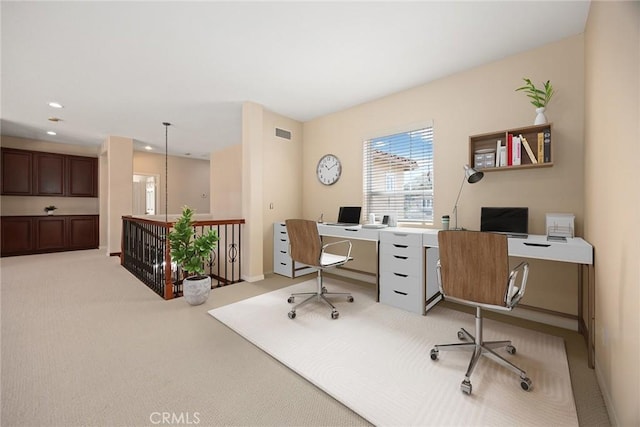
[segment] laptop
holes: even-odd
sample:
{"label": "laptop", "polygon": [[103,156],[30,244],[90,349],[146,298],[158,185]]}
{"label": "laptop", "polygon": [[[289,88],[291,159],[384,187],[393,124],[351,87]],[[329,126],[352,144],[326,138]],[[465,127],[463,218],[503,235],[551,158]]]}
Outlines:
{"label": "laptop", "polygon": [[337,222],[333,223],[328,223],[325,225],[344,226],[351,226],[360,224],[361,207],[348,207],[342,206],[341,208],[340,206]]}
{"label": "laptop", "polygon": [[528,237],[528,207],[481,207],[481,231],[496,232],[509,235],[509,237],[524,238]]}

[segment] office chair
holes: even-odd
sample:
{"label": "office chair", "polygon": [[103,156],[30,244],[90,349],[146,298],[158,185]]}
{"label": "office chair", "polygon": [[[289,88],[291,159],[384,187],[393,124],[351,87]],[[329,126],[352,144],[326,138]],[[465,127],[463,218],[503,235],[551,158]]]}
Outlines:
{"label": "office chair", "polygon": [[[289,240],[289,252],[293,261],[312,266],[317,268],[317,288],[315,292],[293,293],[288,299],[288,303],[293,303],[298,296],[308,296],[305,300],[295,305],[288,314],[290,319],[294,319],[298,308],[314,300],[323,301],[331,307],[331,319],[337,319],[339,314],[335,307],[327,297],[337,295],[345,296],[348,302],[354,302],[353,296],[349,293],[342,293],[328,292],[323,283],[322,274],[323,270],[343,265],[352,259],[350,255],[352,246],[351,241],[345,240],[329,243],[323,245],[315,221],[299,219],[289,219],[285,221]],[[339,255],[326,252],[327,248],[338,245],[344,249],[347,255]]]}
{"label": "office chair", "polygon": [[[532,383],[525,372],[495,352],[496,348],[505,347],[508,353],[515,354],[516,350],[510,340],[496,341],[483,341],[482,308],[496,310],[511,311],[524,295],[528,273],[528,263],[522,262],[509,272],[508,240],[506,235],[494,233],[471,231],[439,231],[438,236],[440,258],[437,265],[437,277],[440,290],[445,300],[476,307],[475,326],[475,337],[463,328],[457,332],[458,339],[469,342],[435,345],[429,354],[432,360],[437,360],[440,350],[472,350],[473,354],[461,385],[462,393],[471,394],[472,388],[470,377],[480,357],[484,356],[506,367],[519,375],[521,388],[526,391],[531,389]],[[521,270],[522,274],[519,284],[517,279]]]}

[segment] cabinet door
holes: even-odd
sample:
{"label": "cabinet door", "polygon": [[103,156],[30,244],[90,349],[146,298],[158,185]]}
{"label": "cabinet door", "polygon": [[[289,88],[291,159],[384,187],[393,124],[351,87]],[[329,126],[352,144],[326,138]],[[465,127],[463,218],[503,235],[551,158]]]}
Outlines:
{"label": "cabinet door", "polygon": [[0,251],[2,256],[16,255],[30,253],[33,249],[34,238],[33,237],[32,220],[28,217],[17,217],[15,218],[2,218],[1,223],[1,247]]}
{"label": "cabinet door", "polygon": [[98,248],[99,244],[98,233],[98,216],[75,216],[73,217],[69,217],[68,228],[69,226],[69,249],[89,249]]}
{"label": "cabinet door", "polygon": [[97,197],[97,159],[88,157],[67,156],[67,169],[66,173],[67,183],[67,196],[86,197]]}
{"label": "cabinet door", "polygon": [[50,153],[33,153],[34,165],[34,194],[42,196],[64,196],[64,163],[65,155]]}
{"label": "cabinet door", "polygon": [[65,217],[54,217],[35,217],[36,233],[36,251],[61,250],[65,249],[66,245],[66,221]]}
{"label": "cabinet door", "polygon": [[21,150],[3,149],[2,150],[2,194],[13,195],[32,195],[32,156],[31,152]]}

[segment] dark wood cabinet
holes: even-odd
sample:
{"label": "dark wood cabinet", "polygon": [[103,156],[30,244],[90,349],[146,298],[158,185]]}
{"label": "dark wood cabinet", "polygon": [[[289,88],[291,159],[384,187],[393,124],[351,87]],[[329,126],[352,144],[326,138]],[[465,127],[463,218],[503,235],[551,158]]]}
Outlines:
{"label": "dark wood cabinet", "polygon": [[67,186],[66,191],[66,196],[77,197],[97,197],[97,190],[98,186],[97,179],[97,158],[73,156],[67,156],[66,179]]}
{"label": "dark wood cabinet", "polygon": [[32,178],[32,153],[28,151],[2,148],[1,154],[2,160],[2,194],[13,195],[31,195],[33,191]]}
{"label": "dark wood cabinet", "polygon": [[65,190],[64,186],[65,156],[59,154],[47,153],[33,153],[34,189],[33,194],[40,196],[64,196]]}
{"label": "dark wood cabinet", "polygon": [[62,216],[50,217],[34,217],[33,224],[35,227],[35,232],[36,240],[35,251],[39,252],[44,251],[64,250],[67,245],[67,232],[66,228],[67,222],[67,218]]}
{"label": "dark wood cabinet", "polygon": [[78,249],[98,247],[98,216],[75,216],[68,219],[68,247],[71,249]]}
{"label": "dark wood cabinet", "polygon": [[6,254],[21,254],[32,253],[34,249],[34,237],[31,217],[2,217],[1,222],[1,248],[0,252],[3,257]]}
{"label": "dark wood cabinet", "polygon": [[0,256],[10,256],[54,252],[85,249],[96,249],[99,245],[99,215],[53,215],[51,216],[5,216],[0,219],[2,236],[0,252]]}
{"label": "dark wood cabinet", "polygon": [[7,148],[2,148],[2,195],[20,195],[70,197],[98,197],[98,158],[13,149]]}

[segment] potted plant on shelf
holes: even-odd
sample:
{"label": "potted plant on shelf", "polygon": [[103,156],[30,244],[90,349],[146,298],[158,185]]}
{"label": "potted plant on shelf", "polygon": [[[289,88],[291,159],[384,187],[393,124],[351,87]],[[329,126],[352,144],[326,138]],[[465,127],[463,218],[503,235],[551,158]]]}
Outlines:
{"label": "potted plant on shelf", "polygon": [[547,105],[554,93],[554,89],[549,80],[548,80],[543,84],[544,90],[536,87],[529,78],[523,78],[526,84],[521,87],[516,89],[516,91],[523,91],[530,98],[530,102],[536,107],[536,117],[533,125],[546,124],[547,120],[544,114]]}
{"label": "potted plant on shelf", "polygon": [[52,215],[54,210],[58,209],[57,208],[56,206],[52,205],[44,207],[44,211],[48,214],[46,215]]}
{"label": "potted plant on shelf", "polygon": [[208,298],[211,287],[211,278],[204,274],[204,264],[210,256],[218,241],[218,236],[216,230],[210,230],[206,233],[198,234],[194,231],[192,218],[195,211],[189,207],[184,205],[181,217],[177,220],[169,234],[170,251],[171,259],[182,267],[184,276],[183,281],[183,296],[190,305],[198,305],[204,303]]}

